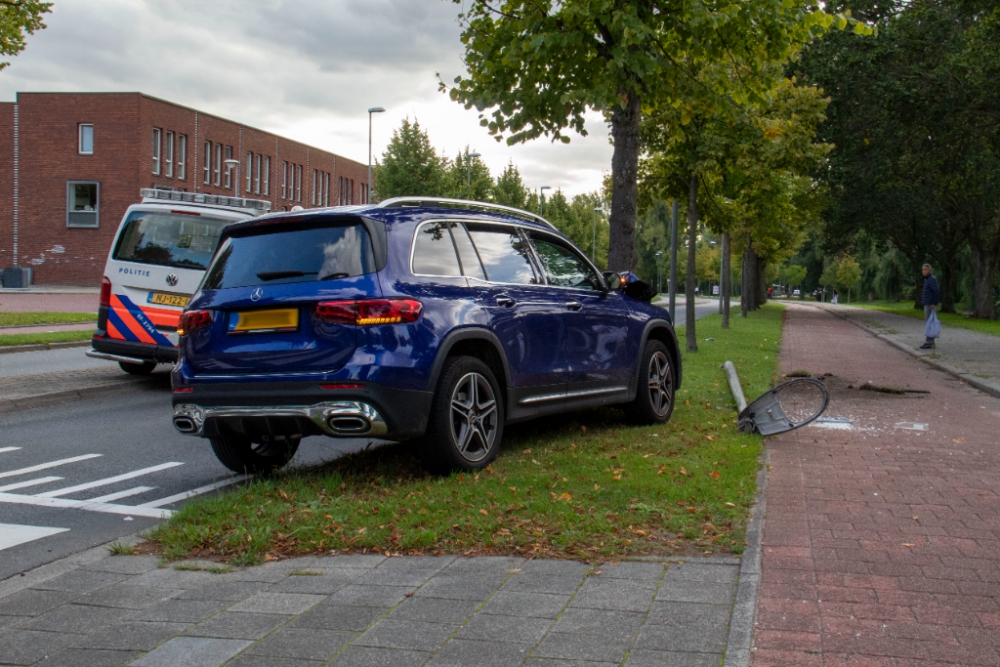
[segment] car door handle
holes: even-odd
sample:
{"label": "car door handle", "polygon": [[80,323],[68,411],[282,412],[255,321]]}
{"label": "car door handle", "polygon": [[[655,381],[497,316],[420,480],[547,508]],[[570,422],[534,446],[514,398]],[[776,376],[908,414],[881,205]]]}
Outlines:
{"label": "car door handle", "polygon": [[566,302],[565,304],[568,310],[577,311],[581,310],[582,306],[580,302],[573,300],[571,300]]}
{"label": "car door handle", "polygon": [[505,294],[500,295],[496,296],[496,301],[497,305],[508,308],[512,307],[517,303],[514,299]]}

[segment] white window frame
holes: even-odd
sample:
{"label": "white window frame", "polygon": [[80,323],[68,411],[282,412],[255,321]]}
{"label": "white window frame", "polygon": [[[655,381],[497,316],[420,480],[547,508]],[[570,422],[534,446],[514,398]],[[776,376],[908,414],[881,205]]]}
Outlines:
{"label": "white window frame", "polygon": [[263,160],[264,164],[263,169],[263,194],[270,197],[270,178],[271,158],[268,156],[264,156]]}
{"label": "white window frame", "polygon": [[[78,155],[93,155],[94,149],[94,127],[92,123],[80,123],[78,126]],[[90,141],[90,150],[85,150],[84,140],[85,128],[89,129]]]}
{"label": "white window frame", "polygon": [[204,153],[203,180],[204,184],[209,185],[211,182],[211,172],[212,150],[212,141],[204,141]]}
{"label": "white window frame", "polygon": [[287,187],[288,165],[288,161],[282,161],[282,170],[281,199],[287,199]]}
{"label": "white window frame", "polygon": [[253,169],[253,152],[248,151],[246,155],[246,173],[245,194],[248,196],[251,192]]}
{"label": "white window frame", "polygon": [[[224,189],[232,189],[233,185],[232,181],[233,177],[232,170],[223,162],[222,166],[224,174]],[[225,160],[229,160],[233,158],[233,146],[225,146]]]}
{"label": "white window frame", "polygon": [[[100,181],[67,181],[66,200],[66,224],[67,228],[92,229],[99,228],[100,192]],[[70,197],[71,189],[76,185],[96,185],[97,195],[95,208],[93,212],[93,224],[83,224],[71,222],[70,213],[92,213],[90,212],[81,212],[71,211],[70,206]]]}
{"label": "white window frame", "polygon": [[164,157],[164,175],[168,178],[173,178],[174,174],[174,131],[165,131]]}
{"label": "white window frame", "polygon": [[302,187],[303,169],[302,165],[296,165],[296,201],[302,202]]}
{"label": "white window frame", "polygon": [[214,145],[215,151],[215,163],[213,173],[214,175],[213,182],[216,187],[221,187],[222,183],[222,165],[223,145],[218,143]]}
{"label": "white window frame", "polygon": [[261,194],[261,178],[262,158],[262,154],[255,154],[254,159],[254,166],[255,170],[254,177],[254,194]]}
{"label": "white window frame", "polygon": [[317,204],[317,190],[318,188],[319,170],[314,168],[313,173],[313,183],[311,197],[311,205],[316,206]]}
{"label": "white window frame", "polygon": [[186,161],[187,135],[179,134],[177,138],[178,145],[176,165],[177,178],[182,181],[186,180]]}
{"label": "white window frame", "polygon": [[153,143],[152,147],[153,151],[152,158],[152,173],[155,175],[161,175],[161,155],[162,133],[162,129],[154,127],[152,139]]}
{"label": "white window frame", "polygon": [[327,172],[324,176],[324,206],[329,206],[329,196],[331,175]]}

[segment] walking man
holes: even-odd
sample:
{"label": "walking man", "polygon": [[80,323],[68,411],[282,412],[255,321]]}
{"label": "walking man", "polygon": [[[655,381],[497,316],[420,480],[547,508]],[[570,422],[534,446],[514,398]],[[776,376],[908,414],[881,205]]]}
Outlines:
{"label": "walking man", "polygon": [[926,343],[919,349],[933,349],[935,346],[935,338],[939,337],[940,325],[937,325],[937,331],[936,335],[930,335],[935,332],[931,331],[930,321],[933,315],[935,321],[937,320],[936,309],[941,300],[941,291],[938,283],[932,272],[932,266],[926,262],[922,267],[922,272],[925,278],[923,286],[922,299],[927,326],[925,326],[925,333]]}

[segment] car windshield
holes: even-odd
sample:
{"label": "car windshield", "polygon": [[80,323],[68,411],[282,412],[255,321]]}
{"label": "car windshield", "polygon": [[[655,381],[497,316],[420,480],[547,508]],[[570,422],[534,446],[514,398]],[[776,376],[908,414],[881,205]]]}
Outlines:
{"label": "car windshield", "polygon": [[208,265],[217,247],[223,228],[237,220],[219,218],[193,213],[184,213],[172,211],[145,211],[140,210],[129,213],[112,256],[116,260],[189,269],[204,270]]}
{"label": "car windshield", "polygon": [[203,285],[203,289],[219,289],[250,286],[340,279],[375,272],[375,263],[370,238],[366,229],[360,224],[269,230],[264,232],[231,237],[225,241],[207,274]]}

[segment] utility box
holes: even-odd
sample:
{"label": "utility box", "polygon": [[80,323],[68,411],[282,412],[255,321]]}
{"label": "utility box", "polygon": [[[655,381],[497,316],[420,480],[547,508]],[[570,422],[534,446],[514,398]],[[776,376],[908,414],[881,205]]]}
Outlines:
{"label": "utility box", "polygon": [[26,288],[30,286],[32,281],[32,269],[29,267],[11,267],[3,269],[2,274],[2,284],[3,288]]}

